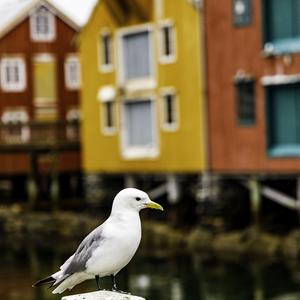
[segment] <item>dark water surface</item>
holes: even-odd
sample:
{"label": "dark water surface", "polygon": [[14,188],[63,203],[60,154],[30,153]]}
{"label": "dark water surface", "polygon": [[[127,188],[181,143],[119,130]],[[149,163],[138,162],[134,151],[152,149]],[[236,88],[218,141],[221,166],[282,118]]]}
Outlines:
{"label": "dark water surface", "polygon": [[[142,246],[133,260],[117,277],[120,288],[144,297],[148,300],[158,300],[162,299],[169,300],[197,299],[208,300],[248,300],[276,299],[293,300],[300,299],[300,266],[295,262],[286,262],[275,260],[254,262],[246,259],[218,259],[210,255],[204,255],[173,251],[149,249],[149,246]],[[74,250],[78,241],[58,240],[51,238],[45,238],[37,240],[27,241],[12,238],[8,241],[0,240],[0,300],[29,300],[60,299],[61,296],[54,295],[46,288],[33,289],[31,285],[35,280],[53,273]],[[71,293],[79,293],[93,291],[96,286],[94,280],[80,284]],[[101,281],[103,288],[110,289],[110,279],[106,278]]]}

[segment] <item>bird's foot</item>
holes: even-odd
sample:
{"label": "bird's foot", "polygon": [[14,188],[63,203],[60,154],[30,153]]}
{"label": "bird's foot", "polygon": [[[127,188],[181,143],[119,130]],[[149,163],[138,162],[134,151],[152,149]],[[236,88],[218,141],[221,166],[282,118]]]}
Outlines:
{"label": "bird's foot", "polygon": [[112,291],[115,292],[123,294],[127,295],[125,294],[130,295],[132,294],[130,292],[126,292],[115,288],[112,288]]}

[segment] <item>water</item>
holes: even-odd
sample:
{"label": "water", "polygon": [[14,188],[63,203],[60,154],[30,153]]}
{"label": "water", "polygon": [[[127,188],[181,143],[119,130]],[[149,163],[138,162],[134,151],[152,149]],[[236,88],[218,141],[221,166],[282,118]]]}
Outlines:
{"label": "water", "polygon": [[[210,255],[202,255],[185,252],[149,249],[149,247],[142,247],[134,259],[127,268],[122,271],[117,278],[120,288],[144,297],[148,300],[191,300],[195,299],[206,300],[257,300],[270,299],[293,300],[300,299],[300,267],[294,262],[286,262],[275,260],[255,262],[247,260],[235,259],[220,260]],[[26,241],[13,238],[9,241],[0,241],[0,300],[43,300],[60,299],[61,296],[54,295],[46,288],[33,289],[31,285],[35,280],[46,276],[55,271],[58,267],[68,256],[76,246],[77,242],[66,240],[55,240],[49,237],[36,240]],[[94,280],[78,285],[71,293],[94,291],[96,286]],[[101,280],[102,288],[110,289],[110,278]]]}

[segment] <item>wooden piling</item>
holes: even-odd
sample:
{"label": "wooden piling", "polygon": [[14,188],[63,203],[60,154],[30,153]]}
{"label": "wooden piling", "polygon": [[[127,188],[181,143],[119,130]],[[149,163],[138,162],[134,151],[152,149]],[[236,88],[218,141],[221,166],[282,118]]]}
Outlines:
{"label": "wooden piling", "polygon": [[88,293],[72,295],[63,297],[62,300],[144,300],[146,299],[138,296],[137,296],[115,292],[114,292],[102,290],[101,291],[97,291]]}

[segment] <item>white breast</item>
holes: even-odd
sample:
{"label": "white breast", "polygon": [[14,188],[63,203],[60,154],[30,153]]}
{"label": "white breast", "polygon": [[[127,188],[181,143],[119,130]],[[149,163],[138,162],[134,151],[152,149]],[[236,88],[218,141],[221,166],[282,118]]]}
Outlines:
{"label": "white breast", "polygon": [[141,237],[141,226],[139,214],[137,213],[129,216],[128,214],[111,217],[107,220],[103,229],[103,241],[95,251],[87,263],[87,268],[86,272],[93,275],[98,275],[101,277],[118,273],[123,267],[127,265],[134,255],[140,243]]}

